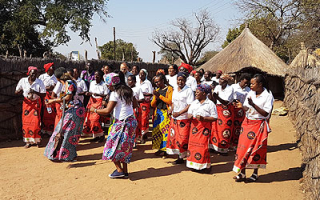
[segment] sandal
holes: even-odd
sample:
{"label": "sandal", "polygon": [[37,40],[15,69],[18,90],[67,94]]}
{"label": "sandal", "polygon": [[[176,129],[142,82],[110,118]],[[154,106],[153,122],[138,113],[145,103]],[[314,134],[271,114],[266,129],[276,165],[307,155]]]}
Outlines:
{"label": "sandal", "polygon": [[247,179],[247,182],[256,182],[258,178],[258,175],[255,173],[253,173],[250,178]]}
{"label": "sandal", "polygon": [[157,150],[159,151],[155,152],[155,155],[158,156],[166,156],[167,155],[165,151]]}
{"label": "sandal", "polygon": [[236,182],[241,182],[246,180],[246,178],[245,174],[241,173],[239,173],[239,174],[233,177],[233,178],[235,181]]}
{"label": "sandal", "polygon": [[27,144],[23,147],[26,148],[30,148],[31,146],[31,144]]}

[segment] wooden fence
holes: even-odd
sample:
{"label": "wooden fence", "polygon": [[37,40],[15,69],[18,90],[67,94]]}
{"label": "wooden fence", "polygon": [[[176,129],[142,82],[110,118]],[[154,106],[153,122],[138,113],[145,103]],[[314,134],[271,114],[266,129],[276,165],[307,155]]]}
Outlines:
{"label": "wooden fence", "polygon": [[[58,59],[44,59],[38,58],[24,59],[20,58],[2,59],[0,57],[0,127],[0,141],[5,141],[11,139],[22,139],[21,125],[22,96],[17,96],[14,94],[16,85],[21,78],[26,76],[28,66],[36,66],[39,70],[39,74],[44,73],[43,65],[50,62],[54,62],[56,68],[60,67],[71,68],[75,67],[80,70],[84,69],[85,65],[85,61],[65,61]],[[156,64],[137,62],[129,63],[128,62],[128,66],[131,67],[135,65],[148,70],[149,73],[148,78],[149,79],[155,75],[156,71],[160,68],[167,70],[168,65],[155,63]],[[96,60],[89,60],[91,66],[96,70],[101,69],[103,65],[112,65],[114,69],[118,70],[122,62],[118,61]]]}
{"label": "wooden fence", "polygon": [[289,110],[289,116],[292,120],[296,128],[298,141],[298,145],[302,153],[303,159],[304,172],[303,173],[302,188],[306,193],[307,199],[320,199],[320,102],[320,68],[313,68],[309,69],[301,68],[293,68],[288,73],[285,79],[285,88],[286,88],[284,101]]}

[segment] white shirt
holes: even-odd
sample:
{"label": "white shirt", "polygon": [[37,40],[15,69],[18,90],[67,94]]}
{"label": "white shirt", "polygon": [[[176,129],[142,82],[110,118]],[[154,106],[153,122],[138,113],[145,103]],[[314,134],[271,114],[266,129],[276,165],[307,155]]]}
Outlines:
{"label": "white shirt", "polygon": [[194,91],[195,93],[197,86],[197,82],[195,78],[191,76],[188,76],[187,80],[186,81],[186,85],[192,89],[192,91]]}
{"label": "white shirt", "polygon": [[133,92],[133,96],[134,96],[136,100],[140,100],[144,99],[144,96],[141,90],[142,89],[138,87],[135,87],[131,88]]}
{"label": "white shirt", "polygon": [[48,87],[56,85],[56,84],[58,81],[56,77],[55,76],[55,75],[50,76],[46,73],[43,74],[39,76],[39,79],[42,80],[46,88],[47,87]]}
{"label": "white shirt", "polygon": [[83,104],[84,96],[85,95],[79,95],[79,93],[87,92],[88,91],[85,81],[80,78],[78,78],[76,82],[77,86],[77,91],[75,97],[74,95],[74,100],[78,100],[82,102]]}
{"label": "white shirt", "polygon": [[235,84],[232,84],[231,87],[233,88],[234,92],[234,99],[237,99],[243,104],[249,91],[250,91],[250,88],[248,87],[246,87],[242,89],[240,85],[239,84],[239,83]]}
{"label": "white shirt", "polygon": [[140,79],[139,75],[136,75],[136,84],[140,83]]}
{"label": "white shirt", "polygon": [[149,80],[145,79],[146,80],[141,83],[139,82],[141,81],[137,82],[136,87],[140,87],[141,91],[144,93],[151,93],[152,95],[153,91],[153,88],[151,82]]}
{"label": "white shirt", "polygon": [[219,85],[219,80],[220,78],[217,79],[216,77],[212,77],[211,80],[217,82]]}
{"label": "white shirt", "polygon": [[[226,87],[224,90],[222,89],[221,85],[217,85],[214,90],[215,93],[218,93],[218,96],[222,99],[226,101],[229,101],[229,103],[233,101],[234,92],[232,87],[228,85]],[[218,100],[217,99],[217,104],[221,104],[222,103]]]}
{"label": "white shirt", "polygon": [[102,97],[93,95],[94,93],[102,95],[107,95],[109,93],[109,89],[107,87],[105,83],[104,85],[104,81],[102,81],[99,83],[96,82],[96,80],[92,80],[94,81],[90,82],[89,92],[92,93],[92,97],[96,98],[100,98]]}
{"label": "white shirt", "polygon": [[109,101],[117,102],[115,107],[114,110],[113,114],[114,118],[119,119],[117,120],[122,120],[129,116],[133,115],[133,108],[131,103],[130,105],[126,104],[126,103],[124,99],[122,101],[121,99],[117,93],[118,92],[112,91],[110,95]]}
{"label": "white shirt", "polygon": [[[243,105],[244,107],[248,107],[249,108],[246,113],[247,118],[252,120],[263,119],[268,119],[270,116],[273,106],[274,98],[271,92],[268,92],[264,87],[264,90],[260,95],[259,97],[256,97],[256,92],[254,91],[250,91],[247,96]],[[253,102],[253,103],[268,113],[270,114],[266,117],[265,117],[260,114],[250,105],[249,106],[248,99],[250,96]]]}
{"label": "white shirt", "polygon": [[[28,82],[28,77],[24,77],[26,78],[21,78],[16,87],[16,91],[23,90],[23,95],[26,99],[28,97],[30,90],[31,89],[37,92],[42,93],[46,93],[46,90],[43,81],[39,80],[41,79],[36,78],[34,82],[30,85],[29,80]],[[41,97],[36,94],[32,94],[31,100],[35,100]]]}
{"label": "white shirt", "polygon": [[210,86],[212,86],[210,85],[214,82],[212,81],[208,81],[204,80],[202,83],[202,84],[206,84]]}
{"label": "white shirt", "polygon": [[199,100],[196,100],[192,102],[188,110],[188,114],[192,114],[194,118],[195,117],[198,115],[202,116],[203,117],[212,117],[216,118],[218,117],[217,110],[215,105],[212,101],[207,98],[202,104],[201,104]]}
{"label": "white shirt", "polygon": [[[173,112],[179,112],[185,108],[189,105],[194,101],[194,93],[191,88],[187,87],[189,86],[184,86],[179,92],[177,87],[173,92],[172,97],[173,108]],[[188,119],[188,114],[186,111],[185,113],[181,115],[174,119],[180,120],[187,119]]]}
{"label": "white shirt", "polygon": [[58,81],[53,90],[53,91],[57,96],[58,97],[59,97],[61,92],[63,88],[63,84],[62,83]]}
{"label": "white shirt", "polygon": [[167,75],[166,74],[166,78],[171,86],[175,89],[177,86],[177,74],[173,76]]}

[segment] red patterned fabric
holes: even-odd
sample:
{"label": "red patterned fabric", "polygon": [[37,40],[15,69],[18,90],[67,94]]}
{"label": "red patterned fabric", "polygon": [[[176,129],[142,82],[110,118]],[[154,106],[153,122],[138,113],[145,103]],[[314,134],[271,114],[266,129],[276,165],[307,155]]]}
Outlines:
{"label": "red patterned fabric", "polygon": [[191,122],[191,126],[189,136],[189,141],[187,155],[187,167],[192,168],[198,170],[206,169],[211,167],[210,155],[209,150],[209,142],[211,131],[212,124],[211,122],[207,122],[199,121],[195,119],[194,118]]}
{"label": "red patterned fabric", "polygon": [[237,147],[240,133],[241,129],[241,125],[245,117],[245,113],[243,109],[241,108],[235,108],[234,106],[234,127],[231,142],[231,146],[235,148]]}
{"label": "red patterned fabric", "polygon": [[[47,107],[43,101],[43,108],[42,125],[42,130],[51,135],[53,131],[55,126],[56,110],[54,106],[55,105],[50,105],[51,107],[52,112],[48,114]],[[44,100],[45,102],[47,99],[51,99],[50,93],[47,90]]]}
{"label": "red patterned fabric", "polygon": [[[139,113],[140,109],[139,108],[135,108],[137,109],[134,109],[134,115],[138,122],[139,121],[140,121],[141,115],[140,111]],[[139,123],[138,124],[135,130],[136,135],[135,139],[136,138],[139,136],[141,136],[141,126],[140,128],[141,124],[142,123],[137,122]]]}
{"label": "red patterned fabric", "polygon": [[245,118],[242,125],[237,151],[235,155],[235,161],[233,171],[238,172],[245,168],[249,168],[253,169],[258,168],[265,168],[267,163],[266,161],[267,145],[267,138],[270,131],[268,123],[266,120],[250,120]]}
{"label": "red patterned fabric", "polygon": [[166,152],[170,155],[179,155],[179,158],[185,158],[187,155],[188,146],[191,121],[188,119],[181,120],[177,120],[172,118],[170,124],[169,133],[167,139],[167,145]]}
{"label": "red patterned fabric", "polygon": [[139,113],[141,113],[141,117],[140,118],[136,118],[138,119],[138,123],[141,129],[141,132],[144,134],[146,134],[146,132],[149,128],[149,120],[150,106],[150,102],[145,102],[147,101],[140,103]]}
{"label": "red patterned fabric", "polygon": [[30,100],[26,98],[25,97],[23,101],[22,120],[22,130],[23,134],[24,142],[32,144],[35,143],[39,143],[41,140],[40,132],[41,130],[40,123],[41,119],[40,115],[41,109],[41,100],[40,98],[36,100]]}
{"label": "red patterned fabric", "polygon": [[98,109],[102,108],[102,104],[103,98],[95,98],[91,97],[87,106],[87,111],[84,125],[83,129],[83,133],[86,135],[90,135],[92,134],[94,138],[96,137],[103,136],[103,129],[101,128],[100,119],[100,115],[89,111],[91,107],[94,107]]}
{"label": "red patterned fabric", "polygon": [[218,116],[218,118],[215,126],[214,122],[213,125],[213,129],[216,127],[216,131],[213,131],[211,136],[210,147],[217,151],[221,153],[227,153],[228,151],[233,133],[233,129],[234,111],[234,107],[230,104],[226,106],[222,104],[218,104],[216,105]]}
{"label": "red patterned fabric", "polygon": [[54,124],[54,129],[56,127],[62,116],[61,104],[59,103],[55,103],[54,105],[56,109],[56,114]]}

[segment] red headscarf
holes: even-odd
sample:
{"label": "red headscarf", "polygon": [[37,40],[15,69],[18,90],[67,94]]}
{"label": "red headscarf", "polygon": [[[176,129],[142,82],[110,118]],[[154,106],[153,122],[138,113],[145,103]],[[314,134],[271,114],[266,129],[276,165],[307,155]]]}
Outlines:
{"label": "red headscarf", "polygon": [[196,74],[196,70],[194,70],[190,73],[195,74]]}
{"label": "red headscarf", "polygon": [[181,64],[178,69],[180,70],[181,66],[182,67],[188,70],[189,74],[193,69],[192,66],[188,64],[185,63],[181,63]]}
{"label": "red headscarf", "polygon": [[222,70],[217,70],[217,72],[215,73],[223,74]]}
{"label": "red headscarf", "polygon": [[44,65],[45,72],[47,72],[48,71],[50,67],[54,65],[54,63],[48,63]]}
{"label": "red headscarf", "polygon": [[31,66],[29,66],[28,69],[27,75],[29,75],[30,71],[33,70],[38,71],[37,67]]}

